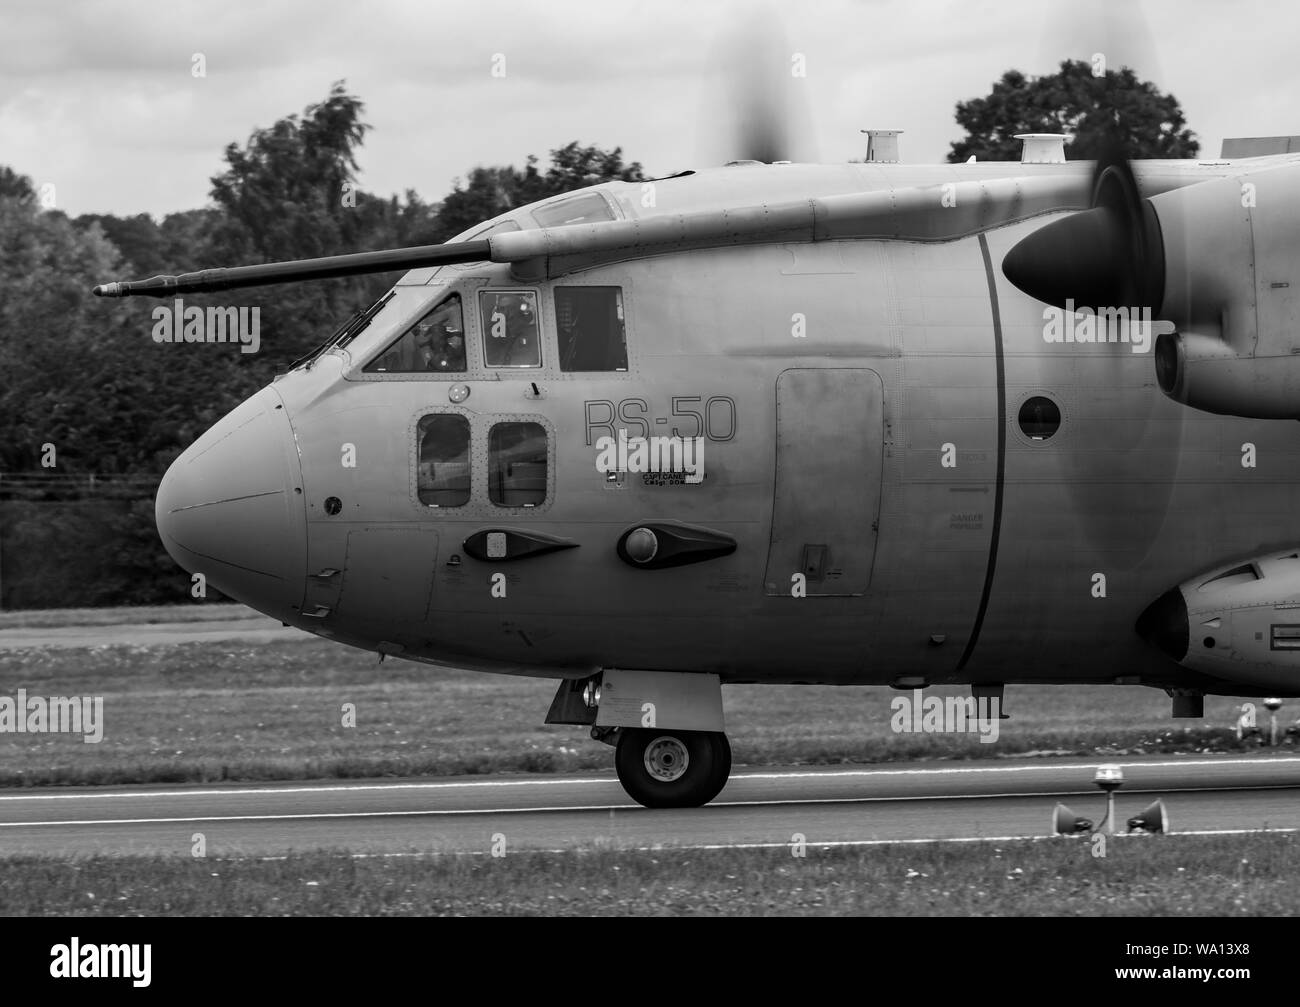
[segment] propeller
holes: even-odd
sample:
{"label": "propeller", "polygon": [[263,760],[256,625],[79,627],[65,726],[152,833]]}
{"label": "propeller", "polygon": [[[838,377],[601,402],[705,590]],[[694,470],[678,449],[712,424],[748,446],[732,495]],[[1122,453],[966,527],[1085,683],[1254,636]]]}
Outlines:
{"label": "propeller", "polygon": [[[1003,259],[1005,277],[1027,295],[1062,309],[1072,300],[1074,308],[1147,307],[1155,318],[1162,305],[1165,282],[1165,250],[1159,220],[1149,200],[1142,197],[1131,165],[1138,128],[1125,121],[1123,106],[1099,104],[1089,118],[1105,117],[1107,132],[1097,153],[1091,184],[1090,208],[1049,224],[1020,241]],[[1138,4],[1124,0],[1107,0],[1083,13],[1077,8],[1060,8],[1047,29],[1056,51],[1090,62],[1095,77],[1104,78],[1108,71],[1145,66],[1146,79],[1159,78],[1151,35]]]}
{"label": "propeller", "polygon": [[[816,160],[806,133],[810,121],[805,93],[808,84],[794,61],[799,58],[773,10],[746,8],[741,16],[732,20],[733,31],[713,48],[712,62],[722,70],[722,84],[707,95],[700,119],[701,164],[711,164],[739,160],[770,162],[786,160]],[[719,131],[719,121],[727,125]]]}
{"label": "propeller", "polygon": [[1008,280],[1029,296],[1060,308],[1101,310],[1107,307],[1146,307],[1157,317],[1162,305],[1165,281],[1165,257],[1160,225],[1150,201],[1141,196],[1131,166],[1118,142],[1097,160],[1093,175],[1091,207],[1044,226],[1017,243],[1003,259],[1003,271]]}
{"label": "propeller", "polygon": [[[1066,57],[1087,62],[1092,78],[1078,83],[1093,97],[1086,116],[1090,126],[1105,123],[1105,138],[1073,147],[1074,157],[1095,158],[1084,208],[1030,232],[1005,254],[1001,269],[1009,282],[1032,298],[1066,312],[1065,324],[1084,327],[1087,319],[1068,314],[1092,309],[1094,339],[1109,342],[1126,334],[1103,309],[1126,309],[1129,341],[1106,345],[1058,347],[1055,352],[1076,357],[1079,381],[1090,383],[1074,414],[1080,436],[1073,448],[1055,458],[1064,481],[1072,486],[1073,505],[1080,529],[1092,548],[1108,550],[1108,562],[1122,570],[1139,569],[1158,538],[1170,503],[1182,433],[1181,424],[1156,426],[1152,421],[1168,412],[1164,396],[1137,394],[1134,386],[1149,383],[1152,362],[1134,353],[1133,310],[1150,309],[1150,319],[1159,318],[1165,296],[1166,270],[1179,256],[1168,257],[1157,209],[1139,188],[1132,162],[1141,127],[1129,120],[1106,72],[1131,68],[1140,80],[1160,80],[1150,36],[1135,2],[1059,10],[1049,31],[1053,43],[1050,65]],[[1141,482],[1141,505],[1116,507],[1116,483]],[[1153,451],[1157,429],[1169,450]],[[1059,122],[1058,131],[1069,131],[1071,122]]]}

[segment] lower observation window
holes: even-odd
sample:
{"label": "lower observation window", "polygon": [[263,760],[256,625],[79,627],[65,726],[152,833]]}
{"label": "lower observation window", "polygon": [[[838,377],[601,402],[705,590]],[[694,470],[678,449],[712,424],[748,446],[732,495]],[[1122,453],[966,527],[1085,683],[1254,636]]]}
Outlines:
{"label": "lower observation window", "polygon": [[493,504],[506,507],[535,507],[545,502],[547,492],[548,448],[547,434],[543,426],[533,422],[504,422],[493,425],[489,435],[489,498]]}
{"label": "lower observation window", "polygon": [[470,428],[466,417],[454,414],[433,414],[421,417],[418,427],[418,474],[417,487],[419,500],[425,504],[437,507],[459,507],[467,503],[470,496]]}

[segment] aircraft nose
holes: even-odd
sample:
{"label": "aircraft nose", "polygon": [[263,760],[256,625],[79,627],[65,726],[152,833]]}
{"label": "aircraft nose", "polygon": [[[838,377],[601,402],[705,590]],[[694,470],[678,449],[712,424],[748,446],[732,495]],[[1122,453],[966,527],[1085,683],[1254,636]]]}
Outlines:
{"label": "aircraft nose", "polygon": [[154,511],[160,539],[173,559],[188,572],[203,574],[208,585],[260,611],[286,621],[297,615],[305,589],[306,557],[306,527],[300,466],[294,437],[280,397],[268,387],[241,404],[211,428],[170,466],[159,487]]}
{"label": "aircraft nose", "polygon": [[1139,635],[1149,643],[1163,651],[1176,661],[1181,662],[1187,655],[1190,631],[1187,603],[1182,593],[1177,587],[1166,592],[1144,610],[1140,616],[1135,627]]}

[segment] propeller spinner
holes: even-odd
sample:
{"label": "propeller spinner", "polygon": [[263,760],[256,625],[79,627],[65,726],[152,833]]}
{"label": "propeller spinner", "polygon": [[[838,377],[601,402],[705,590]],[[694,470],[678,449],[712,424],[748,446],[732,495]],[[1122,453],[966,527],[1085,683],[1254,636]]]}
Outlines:
{"label": "propeller spinner", "polygon": [[1069,300],[1075,309],[1090,308],[1096,312],[1105,307],[1149,307],[1153,316],[1160,312],[1165,280],[1164,246],[1158,218],[1149,200],[1141,197],[1130,165],[1116,152],[1097,160],[1090,208],[1044,226],[1015,245],[1004,258],[1003,270],[1008,280],[1027,295],[1063,309]]}

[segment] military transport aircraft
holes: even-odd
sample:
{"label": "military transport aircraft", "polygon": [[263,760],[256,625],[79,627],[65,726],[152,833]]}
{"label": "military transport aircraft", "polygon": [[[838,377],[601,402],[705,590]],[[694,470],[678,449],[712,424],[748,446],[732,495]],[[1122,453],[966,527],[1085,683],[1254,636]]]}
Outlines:
{"label": "military transport aircraft", "polygon": [[96,294],[162,296],[406,268],[396,286],[312,354],[222,419],[173,463],[157,491],[157,530],[177,563],[250,607],[337,642],[439,666],[553,678],[558,685],[547,723],[590,725],[592,738],[616,746],[617,774],[630,795],[645,806],[701,806],[723,789],[731,766],[720,687],[724,683],[880,684],[906,689],[963,682],[979,696],[1000,696],[1006,683],[1084,683],[1158,687],[1172,696],[1174,717],[1202,716],[1204,695],[1300,695],[1300,433],[1300,301],[1300,156],[1284,140],[1256,144],[1264,156],[1194,161],[1066,162],[1059,138],[1027,137],[1023,162],[914,166],[895,161],[896,136],[882,130],[864,164],[740,163],[641,182],[608,183],[515,209],[445,244],[100,285]]}

